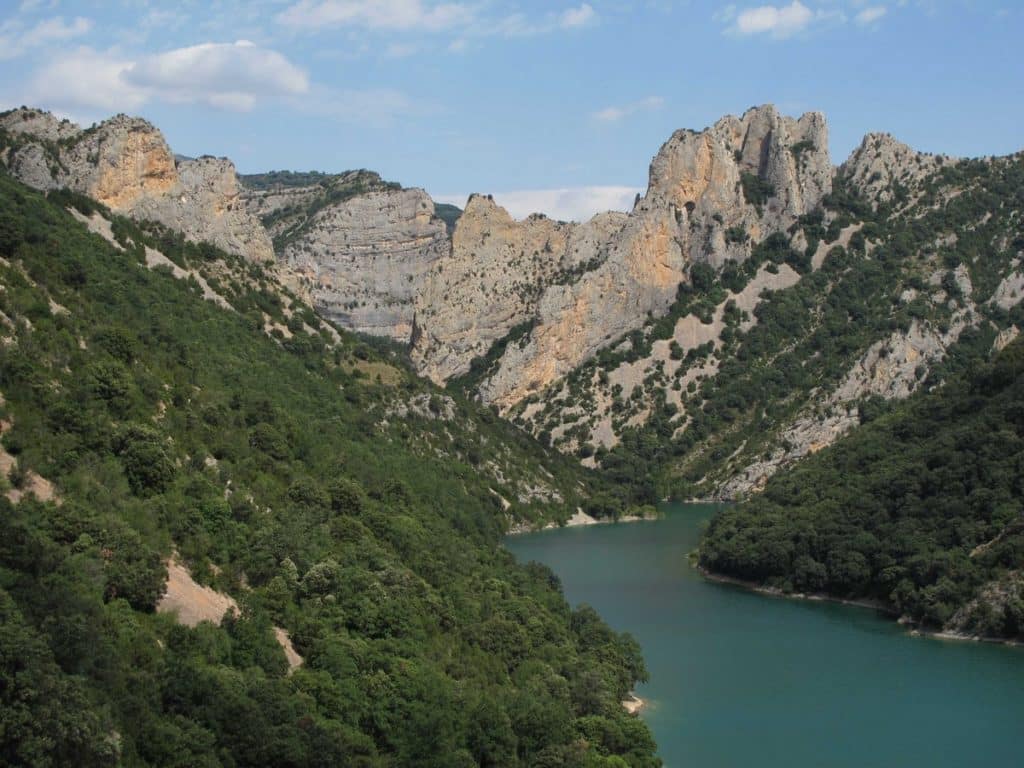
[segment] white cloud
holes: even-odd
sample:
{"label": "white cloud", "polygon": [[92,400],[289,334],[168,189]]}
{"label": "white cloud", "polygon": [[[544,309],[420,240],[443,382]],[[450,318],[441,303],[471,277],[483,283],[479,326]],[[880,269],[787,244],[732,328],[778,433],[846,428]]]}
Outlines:
{"label": "white cloud", "polygon": [[725,6],[712,15],[712,20],[726,25],[724,32],[729,35],[740,37],[763,35],[778,39],[785,39],[812,29],[843,25],[850,21],[848,14],[859,8],[852,18],[859,26],[867,26],[879,20],[889,12],[885,5],[866,6],[867,0],[854,0],[845,7],[835,2],[825,3],[813,10],[798,0],[794,0],[788,5],[766,5],[739,10],[733,5]]}
{"label": "white cloud", "polygon": [[[571,221],[585,221],[597,213],[611,210],[622,211],[631,211],[636,195],[644,192],[639,188],[619,186],[586,186],[556,189],[507,191],[493,194],[495,202],[506,208],[513,217],[521,219],[533,213],[542,213],[556,220]],[[435,200],[464,207],[467,200],[467,195],[435,195]]]}
{"label": "white cloud", "polygon": [[298,95],[309,91],[307,75],[280,54],[245,41],[228,44],[207,43],[135,59],[109,52],[101,52],[85,47],[55,57],[30,79],[23,101],[67,112],[136,110],[150,101],[203,104],[217,108],[239,111],[250,110],[261,100]]}
{"label": "white cloud", "polygon": [[232,43],[206,43],[174,50],[140,59],[125,71],[124,78],[130,85],[142,88],[167,101],[177,103],[203,103],[213,107],[242,111],[252,109],[258,98],[305,93],[309,88],[308,75],[280,54],[245,40]]}
{"label": "white cloud", "polygon": [[868,25],[882,18],[887,12],[886,6],[873,6],[865,8],[855,15],[855,19],[858,24],[863,25]]}
{"label": "white cloud", "polygon": [[10,20],[0,26],[0,60],[7,60],[17,58],[36,49],[58,42],[63,42],[86,34],[92,27],[92,21],[78,16],[69,23],[61,16],[40,21],[34,26],[26,30],[21,22]]}
{"label": "white cloud", "polygon": [[475,7],[461,3],[446,3],[430,4],[417,0],[301,0],[283,11],[277,17],[280,22],[292,28],[314,30],[326,27],[355,26],[377,29],[438,31],[466,25],[475,18]]}
{"label": "white cloud", "polygon": [[730,32],[742,36],[765,34],[780,39],[789,37],[806,29],[815,18],[815,14],[798,0],[794,0],[790,5],[777,7],[770,5],[761,6],[740,11],[735,17],[733,24],[729,28]]}
{"label": "white cloud", "polygon": [[615,122],[641,111],[647,111],[657,109],[663,105],[664,101],[661,97],[655,96],[652,96],[627,104],[619,106],[610,106],[593,113],[592,117],[598,121],[607,122]]}
{"label": "white cloud", "polygon": [[560,16],[560,26],[563,28],[571,28],[583,26],[594,20],[595,16],[594,9],[587,3],[583,3],[577,8],[566,9]]}
{"label": "white cloud", "polygon": [[84,47],[54,58],[31,78],[23,102],[65,112],[99,110],[105,113],[136,110],[148,101],[149,96],[143,89],[132,86],[123,79],[123,74],[134,62],[117,56],[99,52]]}

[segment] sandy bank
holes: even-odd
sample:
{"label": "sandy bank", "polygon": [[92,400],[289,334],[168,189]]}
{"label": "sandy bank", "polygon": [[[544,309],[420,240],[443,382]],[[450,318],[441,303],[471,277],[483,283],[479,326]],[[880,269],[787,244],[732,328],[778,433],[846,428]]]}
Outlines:
{"label": "sandy bank", "polygon": [[636,715],[645,707],[646,702],[631,691],[625,700],[622,701],[623,708],[631,715]]}

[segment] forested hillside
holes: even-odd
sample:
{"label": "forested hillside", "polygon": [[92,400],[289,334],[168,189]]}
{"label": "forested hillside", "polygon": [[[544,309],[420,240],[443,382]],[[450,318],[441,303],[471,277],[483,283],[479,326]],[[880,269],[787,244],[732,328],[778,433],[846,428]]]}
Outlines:
{"label": "forested hillside", "polygon": [[700,547],[700,564],[712,571],[784,590],[875,600],[927,628],[998,638],[1024,638],[1024,441],[1024,340],[1011,343],[993,361],[975,360],[969,373],[956,376],[943,386],[867,423],[843,440],[771,480],[761,496],[723,512],[714,519]]}
{"label": "forested hillside", "polygon": [[[276,283],[266,268],[113,216],[88,199],[58,192],[45,197],[0,174],[0,681],[0,762],[11,765],[292,766],[655,766],[648,728],[619,704],[645,672],[638,646],[630,637],[613,633],[590,608],[569,609],[553,573],[540,566],[518,566],[497,542],[511,520],[565,518],[580,504],[622,505],[596,479],[484,411],[418,380],[390,352],[333,330]],[[240,614],[189,628],[156,611],[173,553],[196,580],[238,600]],[[303,662],[291,671],[272,627],[286,630]]]}
{"label": "forested hillside", "polygon": [[[719,268],[695,261],[666,315],[652,318],[545,391],[522,401],[508,414],[517,424],[639,491],[663,496],[738,499],[760,491],[768,477],[826,445],[919,388],[929,389],[1024,328],[1024,229],[1024,155],[961,161],[915,153],[887,137],[870,138],[838,174],[820,209],[801,218],[789,232],[773,234],[754,246],[747,261],[727,261]],[[860,156],[886,158],[896,153],[898,160],[860,162]]]}

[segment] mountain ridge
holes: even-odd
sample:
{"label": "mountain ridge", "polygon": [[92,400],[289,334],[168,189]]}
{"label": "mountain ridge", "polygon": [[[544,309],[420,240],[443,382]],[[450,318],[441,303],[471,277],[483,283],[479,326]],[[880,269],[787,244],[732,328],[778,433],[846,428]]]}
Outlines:
{"label": "mountain ridge", "polygon": [[[602,466],[626,439],[654,439],[661,445],[654,466],[642,472],[658,490],[651,498],[692,492],[734,498],[757,490],[774,471],[831,442],[857,423],[858,401],[866,397],[903,397],[956,346],[962,331],[992,322],[997,333],[1011,334],[1017,325],[986,317],[993,302],[1008,313],[1018,304],[1012,252],[996,268],[999,280],[975,289],[976,271],[955,252],[968,231],[949,231],[944,242],[925,242],[912,222],[956,203],[958,170],[992,163],[917,152],[886,133],[870,133],[840,166],[830,164],[827,123],[819,112],[790,119],[766,104],[720,120],[702,131],[676,130],[651,161],[648,189],[629,213],[603,212],[582,223],[556,222],[538,214],[516,221],[488,195],[471,194],[462,212],[442,220],[425,190],[403,188],[368,171],[327,174],[268,174],[193,204],[229,207],[274,238],[279,278],[340,326],[404,343],[418,372],[497,406],[508,419],[591,466]],[[708,408],[704,390],[747,349],[759,333],[760,314],[798,294],[803,303],[831,302],[829,293],[851,281],[848,271],[823,269],[838,254],[869,276],[875,250],[898,233],[903,263],[888,279],[907,282],[894,306],[886,307],[880,282],[858,310],[877,322],[915,314],[892,334],[849,334],[842,353],[847,379],[831,371],[818,394],[801,394],[805,408],[771,427],[772,441],[757,450],[735,444],[718,458],[731,457],[729,476],[695,476],[702,452],[686,445],[707,443],[693,408]],[[15,174],[38,184],[49,145],[76,139],[73,129],[33,110],[0,117],[0,126],[19,125],[40,137],[38,145],[6,146],[0,158]],[[942,295],[967,298],[952,326]],[[711,427],[711,442],[729,442],[727,423]],[[927,271],[911,263],[921,257],[933,264]],[[47,184],[68,178],[48,171]],[[814,411],[836,411],[823,422]],[[1009,214],[995,211],[1001,227]]]}

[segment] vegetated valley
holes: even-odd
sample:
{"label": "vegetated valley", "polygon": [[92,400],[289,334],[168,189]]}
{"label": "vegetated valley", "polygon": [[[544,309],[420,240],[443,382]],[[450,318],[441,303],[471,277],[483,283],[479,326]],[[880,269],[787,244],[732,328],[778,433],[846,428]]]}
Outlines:
{"label": "vegetated valley", "polygon": [[[658,765],[650,733],[619,704],[645,670],[636,642],[609,630],[591,609],[570,610],[547,568],[518,565],[496,544],[510,516],[557,521],[604,484],[479,407],[416,378],[393,352],[332,329],[262,268],[161,228],[139,226],[72,192],[40,194],[0,174],[0,375],[3,477],[0,548],[0,761],[12,765],[300,766],[317,765]],[[169,596],[168,563],[185,571],[195,595],[229,594],[238,605],[190,628],[156,608]]]}
{"label": "vegetated valley", "polygon": [[0,407],[3,532],[0,554],[4,702],[0,749],[8,763],[168,765],[659,765],[651,734],[620,702],[646,673],[637,642],[610,630],[589,607],[571,610],[548,568],[516,564],[498,543],[507,530],[564,522],[580,511],[601,519],[646,511],[661,498],[738,500],[713,520],[698,553],[704,570],[780,591],[870,601],[928,630],[1006,640],[1024,632],[1024,467],[1021,463],[1024,296],[1024,155],[966,160],[917,152],[886,134],[869,134],[842,166],[831,165],[823,115],[783,116],[767,104],[699,131],[677,130],[653,158],[648,189],[629,213],[608,212],[582,223],[513,218],[487,195],[473,195],[462,211],[368,172],[237,174],[226,158],[176,158],[151,124],[121,115],[84,130],[31,108],[0,115]]}

